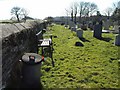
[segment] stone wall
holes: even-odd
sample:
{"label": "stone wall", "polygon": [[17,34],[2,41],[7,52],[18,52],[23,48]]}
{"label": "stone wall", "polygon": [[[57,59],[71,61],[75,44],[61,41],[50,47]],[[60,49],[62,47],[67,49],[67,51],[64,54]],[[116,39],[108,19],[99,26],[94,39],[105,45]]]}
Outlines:
{"label": "stone wall", "polygon": [[35,52],[35,54],[37,50],[36,33],[45,28],[46,28],[45,22],[34,21],[30,21],[30,22],[23,23],[9,24],[1,24],[2,30],[2,36],[1,35],[0,37],[2,37],[2,39],[0,42],[2,42],[2,85],[5,86],[6,86],[7,83],[11,74],[10,74],[15,65],[15,63],[19,61],[20,60],[22,55],[26,52]]}

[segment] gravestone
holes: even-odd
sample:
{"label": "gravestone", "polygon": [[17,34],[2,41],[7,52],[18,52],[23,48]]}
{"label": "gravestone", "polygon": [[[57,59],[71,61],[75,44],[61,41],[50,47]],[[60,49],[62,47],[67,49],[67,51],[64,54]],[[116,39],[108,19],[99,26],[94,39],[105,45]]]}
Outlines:
{"label": "gravestone", "polygon": [[114,25],[114,29],[113,27],[114,33],[118,33],[119,26],[118,25]]}
{"label": "gravestone", "polygon": [[119,31],[118,32],[119,28],[118,23],[117,21],[112,24],[114,25],[113,30],[114,32],[112,33],[118,33]]}
{"label": "gravestone", "polygon": [[103,26],[105,30],[109,30],[110,24],[109,20],[107,20],[107,21],[103,23]]}
{"label": "gravestone", "polygon": [[75,33],[77,28],[76,27],[71,27],[71,31],[75,31]]}
{"label": "gravestone", "polygon": [[68,28],[68,27],[67,23],[64,27],[67,28]]}
{"label": "gravestone", "polygon": [[78,34],[76,35],[80,38],[83,38],[83,30],[79,30],[79,28],[76,33]]}
{"label": "gravestone", "polygon": [[82,24],[77,24],[78,28],[81,28]]}
{"label": "gravestone", "polygon": [[97,24],[95,25],[94,26],[94,32],[93,36],[97,38],[101,38],[102,36],[102,25],[101,24]]}
{"label": "gravestone", "polygon": [[81,27],[82,30],[87,30],[87,24],[83,24]]}
{"label": "gravestone", "polygon": [[88,29],[89,27],[92,31],[93,29],[93,25],[94,24],[90,23],[88,25]]}
{"label": "gravestone", "polygon": [[117,36],[115,38],[115,45],[120,46],[120,26],[119,28],[119,32]]}
{"label": "gravestone", "polygon": [[70,27],[76,27],[75,23],[71,21],[68,22],[70,29],[72,28]]}

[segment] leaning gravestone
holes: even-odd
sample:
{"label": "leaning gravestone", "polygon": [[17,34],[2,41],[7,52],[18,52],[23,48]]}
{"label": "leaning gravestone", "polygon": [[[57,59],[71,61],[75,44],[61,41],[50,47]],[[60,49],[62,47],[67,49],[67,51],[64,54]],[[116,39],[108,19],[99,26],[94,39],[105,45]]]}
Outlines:
{"label": "leaning gravestone", "polygon": [[94,25],[94,26],[93,30],[94,28],[94,32],[93,36],[97,38],[101,38],[102,36],[102,25],[101,24],[98,24]]}
{"label": "leaning gravestone", "polygon": [[76,33],[77,33],[77,35],[79,38],[83,38],[83,30],[78,29]]}
{"label": "leaning gravestone", "polygon": [[119,28],[119,32],[115,39],[115,45],[120,46],[120,26]]}

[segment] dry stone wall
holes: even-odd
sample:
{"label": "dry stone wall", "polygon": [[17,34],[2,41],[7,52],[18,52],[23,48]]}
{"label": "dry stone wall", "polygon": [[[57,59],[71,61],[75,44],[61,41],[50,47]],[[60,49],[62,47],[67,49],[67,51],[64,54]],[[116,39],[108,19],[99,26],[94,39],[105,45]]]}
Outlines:
{"label": "dry stone wall", "polygon": [[0,42],[2,42],[2,64],[1,62],[0,66],[2,66],[2,83],[3,87],[5,84],[6,86],[8,79],[9,81],[10,73],[14,67],[12,66],[16,66],[14,64],[19,60],[20,60],[22,55],[26,52],[36,52],[37,50],[37,44],[36,33],[45,28],[46,28],[46,23],[44,22],[35,21],[31,21],[31,22],[22,23],[10,24],[1,24],[2,30],[1,29],[0,31],[2,31],[2,36],[0,36],[1,37],[2,37],[1,41]]}

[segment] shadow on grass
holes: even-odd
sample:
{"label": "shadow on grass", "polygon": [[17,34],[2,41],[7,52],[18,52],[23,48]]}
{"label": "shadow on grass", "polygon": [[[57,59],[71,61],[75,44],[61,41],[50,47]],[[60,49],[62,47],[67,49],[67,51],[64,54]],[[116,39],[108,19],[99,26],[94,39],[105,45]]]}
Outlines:
{"label": "shadow on grass", "polygon": [[86,42],[90,42],[90,41],[84,38],[79,38],[81,41]]}
{"label": "shadow on grass", "polygon": [[84,46],[81,42],[77,42],[76,41],[75,46],[79,46],[83,47]]}
{"label": "shadow on grass", "polygon": [[97,38],[97,39],[102,40],[106,42],[110,42],[108,41],[112,40],[112,38],[108,38],[102,37],[101,38]]}

